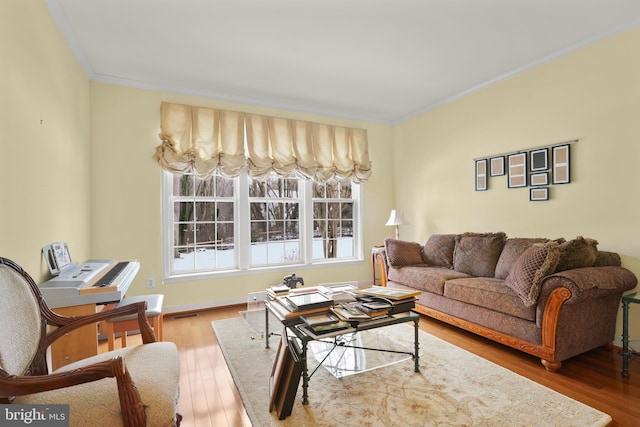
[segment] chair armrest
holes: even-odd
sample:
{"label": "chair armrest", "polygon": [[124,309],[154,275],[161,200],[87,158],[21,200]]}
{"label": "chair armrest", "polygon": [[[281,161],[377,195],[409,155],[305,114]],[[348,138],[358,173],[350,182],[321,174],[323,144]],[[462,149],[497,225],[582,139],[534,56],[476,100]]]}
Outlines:
{"label": "chair armrest", "polygon": [[47,324],[58,327],[54,330],[48,332],[45,338],[45,347],[49,346],[56,340],[73,330],[86,325],[97,323],[101,321],[126,315],[137,314],[142,340],[145,344],[157,341],[155,334],[146,316],[146,302],[135,303],[89,315],[83,316],[61,316],[52,311],[49,312],[47,318]]}
{"label": "chair armrest", "polygon": [[144,408],[140,394],[135,386],[125,365],[122,355],[110,359],[70,371],[59,372],[46,375],[26,376],[17,376],[9,375],[4,371],[0,369],[0,396],[5,397],[19,396],[60,389],[111,377],[116,377],[119,398],[125,426],[142,426],[146,423]]}

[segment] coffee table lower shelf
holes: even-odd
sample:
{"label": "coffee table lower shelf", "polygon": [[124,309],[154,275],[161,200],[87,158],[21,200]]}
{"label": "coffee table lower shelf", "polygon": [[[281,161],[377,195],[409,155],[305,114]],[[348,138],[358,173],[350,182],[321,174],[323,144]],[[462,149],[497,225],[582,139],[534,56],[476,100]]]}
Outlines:
{"label": "coffee table lower shelf", "polygon": [[[281,320],[284,331],[288,331],[300,341],[301,345],[303,404],[308,404],[308,388],[310,378],[322,364],[322,360],[309,375],[308,360],[309,343],[313,341],[325,341],[332,338],[334,348],[343,347],[384,352],[404,354],[411,356],[414,362],[414,372],[419,373],[419,314],[409,311],[387,317],[354,323],[351,328],[333,332],[323,336],[316,335],[306,331],[301,320],[297,319]],[[408,322],[414,322],[414,338],[413,351],[404,351],[391,349],[367,347],[345,343],[340,338],[348,334],[352,334]],[[269,312],[279,318],[278,314],[272,310],[268,302],[265,305],[265,347],[269,348],[269,336],[274,334],[269,333]]]}

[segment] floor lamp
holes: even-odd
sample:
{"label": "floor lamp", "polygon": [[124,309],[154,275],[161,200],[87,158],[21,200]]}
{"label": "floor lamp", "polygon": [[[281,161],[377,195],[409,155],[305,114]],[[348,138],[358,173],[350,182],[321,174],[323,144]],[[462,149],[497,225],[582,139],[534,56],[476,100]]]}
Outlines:
{"label": "floor lamp", "polygon": [[395,226],[396,234],[396,239],[399,240],[399,225],[408,225],[408,222],[404,216],[403,212],[400,210],[392,210],[388,220],[385,225],[390,226]]}

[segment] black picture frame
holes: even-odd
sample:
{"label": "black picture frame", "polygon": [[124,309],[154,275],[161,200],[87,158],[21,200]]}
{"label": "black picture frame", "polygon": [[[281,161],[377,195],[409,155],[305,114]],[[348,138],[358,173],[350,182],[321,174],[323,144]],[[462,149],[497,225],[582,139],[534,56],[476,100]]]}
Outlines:
{"label": "black picture frame", "polygon": [[505,175],[505,157],[503,156],[491,157],[489,161],[490,171],[490,176],[501,176]]}
{"label": "black picture frame", "polygon": [[487,159],[481,159],[475,161],[475,191],[486,191],[488,188],[488,164]]}
{"label": "black picture frame", "polygon": [[291,415],[292,410],[303,369],[303,364],[302,351],[296,338],[287,336],[286,328],[284,328],[274,364],[270,385],[270,412],[276,409],[279,420],[283,420]]}
{"label": "black picture frame", "polygon": [[544,186],[549,185],[549,173],[547,172],[541,172],[539,173],[534,173],[530,175],[529,180],[529,185],[533,187],[540,186]]}
{"label": "black picture frame", "polygon": [[508,155],[508,188],[518,188],[527,186],[527,153],[515,153]]}
{"label": "black picture frame", "polygon": [[549,200],[549,187],[531,187],[530,190],[530,201],[545,201]]}
{"label": "black picture frame", "polygon": [[270,412],[275,409],[276,401],[278,395],[280,391],[280,385],[282,376],[283,368],[285,364],[287,345],[287,340],[286,327],[282,332],[281,339],[277,348],[269,383],[270,401],[269,410]]}
{"label": "black picture frame", "polygon": [[530,171],[534,172],[537,171],[543,171],[548,170],[549,166],[548,159],[548,148],[540,148],[542,149],[537,149],[529,151],[529,157]]}
{"label": "black picture frame", "polygon": [[567,184],[571,182],[570,165],[570,145],[568,144],[561,145],[552,147],[552,182],[554,185],[559,184]]}

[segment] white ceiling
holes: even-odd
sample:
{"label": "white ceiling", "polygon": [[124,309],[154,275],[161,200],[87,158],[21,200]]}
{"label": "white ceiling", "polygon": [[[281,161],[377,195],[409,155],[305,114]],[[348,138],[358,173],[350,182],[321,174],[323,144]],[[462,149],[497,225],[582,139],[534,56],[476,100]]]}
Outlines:
{"label": "white ceiling", "polygon": [[45,0],[52,15],[91,80],[337,117],[389,123],[395,123],[548,60],[640,24],[640,0]]}

